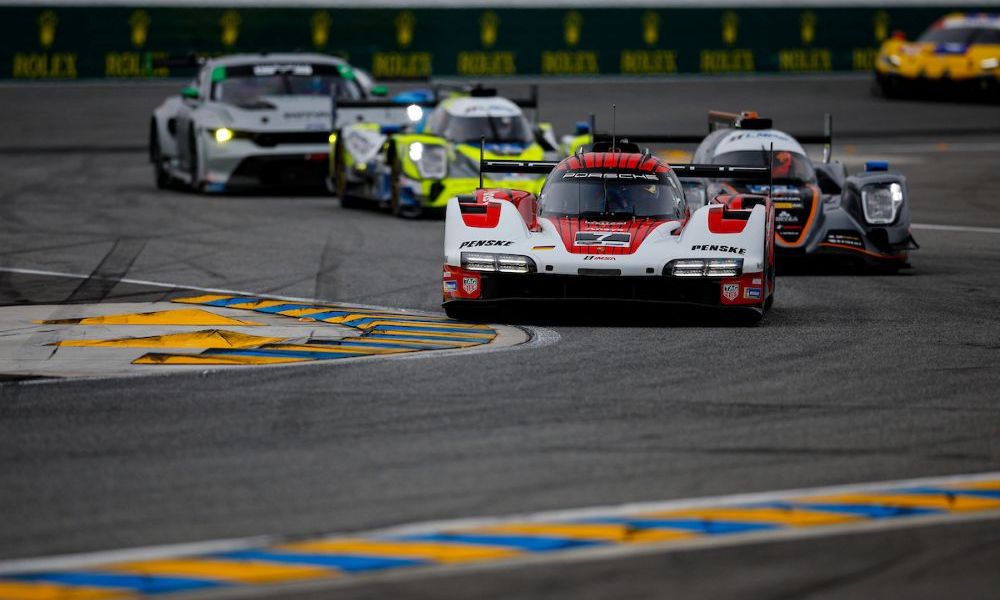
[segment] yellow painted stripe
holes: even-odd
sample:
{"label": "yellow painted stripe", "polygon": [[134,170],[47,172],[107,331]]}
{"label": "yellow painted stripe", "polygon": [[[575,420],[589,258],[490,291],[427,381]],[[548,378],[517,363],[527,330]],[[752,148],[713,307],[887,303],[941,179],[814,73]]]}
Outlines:
{"label": "yellow painted stripe", "polygon": [[148,353],[132,361],[132,364],[183,365],[254,365],[305,362],[312,360],[307,358],[223,355],[185,354],[174,354]]}
{"label": "yellow painted stripe", "polygon": [[292,551],[311,553],[334,553],[357,554],[370,556],[424,559],[442,563],[453,563],[507,558],[518,555],[519,551],[513,549],[456,543],[363,539],[332,539],[289,544],[281,547]]}
{"label": "yellow painted stripe", "polygon": [[850,515],[808,510],[797,508],[786,509],[762,507],[727,507],[723,508],[713,508],[665,511],[649,513],[645,516],[667,519],[672,518],[687,518],[722,521],[733,521],[775,524],[789,526],[821,526],[862,520],[862,517]]}
{"label": "yellow painted stripe", "polygon": [[174,559],[154,560],[122,564],[103,570],[124,572],[147,576],[164,576],[202,578],[248,584],[258,584],[282,582],[296,580],[336,577],[340,574],[333,570],[315,567],[253,561],[240,561],[193,558],[191,559]]}
{"label": "yellow painted stripe", "polygon": [[903,494],[843,494],[830,496],[800,498],[795,500],[812,503],[845,504],[865,504],[934,509],[954,511],[970,511],[1000,508],[1000,499],[992,499],[967,496],[953,496],[949,498],[943,495]]}
{"label": "yellow painted stripe", "polygon": [[174,298],[169,301],[176,303],[193,304],[204,304],[220,300],[225,300],[233,298],[233,295],[226,295],[209,294],[200,296],[181,298]]}
{"label": "yellow painted stripe", "polygon": [[392,354],[399,353],[412,352],[416,350],[415,348],[389,348],[367,347],[344,346],[311,344],[269,344],[259,349],[264,350],[289,350],[315,352],[340,353],[349,353],[363,355]]}
{"label": "yellow painted stripe", "polygon": [[660,529],[635,530],[619,524],[567,523],[512,523],[465,530],[460,533],[496,533],[535,536],[607,541],[621,543],[641,543],[683,539],[694,537],[698,534],[688,531]]}
{"label": "yellow painted stripe", "polygon": [[414,340],[401,340],[394,337],[386,339],[378,337],[378,333],[391,333],[389,332],[373,332],[370,338],[360,338],[371,341],[381,341],[386,343],[401,344],[409,343],[429,345],[428,344],[437,346],[441,349],[449,349],[483,345],[481,344],[485,342],[473,341],[459,341],[454,339],[450,340],[438,337],[430,338],[424,338],[421,336],[414,336]]}
{"label": "yellow painted stripe", "polygon": [[377,331],[378,333],[396,335],[400,335],[424,338],[424,337],[441,338],[470,338],[487,340],[491,340],[497,336],[493,333],[487,334],[480,333],[450,332],[433,332],[406,330],[400,330],[385,329]]}
{"label": "yellow painted stripe", "polygon": [[348,337],[342,338],[342,340],[376,344],[379,343],[388,343],[400,345],[432,345],[442,349],[482,345],[478,342],[460,342],[451,340],[435,339],[422,340],[416,339],[412,340],[388,339],[381,338],[377,336],[377,331],[370,336],[366,337]]}
{"label": "yellow painted stripe", "polygon": [[52,344],[58,346],[85,347],[130,347],[151,348],[156,347],[179,348],[246,348],[285,341],[286,338],[256,336],[232,331],[212,329],[199,331],[144,337],[109,339],[92,339],[65,340]]}
{"label": "yellow painted stripe", "polygon": [[[441,328],[469,330],[470,333],[485,331],[491,334],[495,331],[491,327],[480,325],[453,323],[443,323],[419,321],[415,321],[393,320],[389,319],[369,322],[355,326],[356,328],[366,330],[382,325],[405,326],[415,326],[433,328]],[[463,333],[459,335],[467,335]]]}
{"label": "yellow painted stripe", "polygon": [[1000,480],[994,481],[985,481],[965,483],[949,486],[958,489],[990,490],[1000,490]]}
{"label": "yellow painted stripe", "polygon": [[245,321],[215,314],[201,309],[182,309],[178,310],[160,311],[145,313],[122,314],[69,319],[34,321],[35,323],[50,324],[110,325],[152,325],[207,326],[218,325],[241,326],[260,326],[260,323]]}
{"label": "yellow painted stripe", "polygon": [[136,598],[136,596],[126,591],[114,590],[82,586],[69,586],[36,582],[26,582],[0,581],[0,600],[119,600]]}
{"label": "yellow painted stripe", "polygon": [[225,307],[245,310],[255,310],[288,304],[288,301],[268,300],[258,300],[236,304],[230,304]]}

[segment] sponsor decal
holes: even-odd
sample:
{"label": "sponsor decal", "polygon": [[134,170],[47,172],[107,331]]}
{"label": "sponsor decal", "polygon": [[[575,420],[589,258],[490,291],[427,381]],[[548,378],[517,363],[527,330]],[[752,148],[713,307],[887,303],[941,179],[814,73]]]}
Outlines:
{"label": "sponsor decal", "polygon": [[457,281],[453,280],[447,280],[443,282],[443,289],[445,293],[453,293],[457,292]]}
{"label": "sponsor decal", "polygon": [[798,217],[784,210],[778,212],[775,218],[777,223],[798,223]]}
{"label": "sponsor decal", "polygon": [[503,247],[510,246],[514,243],[512,241],[496,240],[476,240],[472,241],[467,241],[461,242],[459,248],[484,247]]}
{"label": "sponsor decal", "polygon": [[466,294],[474,294],[478,290],[479,282],[478,278],[474,277],[463,277],[463,289]]}
{"label": "sponsor decal", "polygon": [[761,297],[761,288],[755,287],[748,287],[744,289],[744,299],[752,299],[759,300]]}
{"label": "sponsor decal", "polygon": [[777,209],[792,209],[794,210],[803,208],[803,205],[801,201],[775,201],[773,206]]}
{"label": "sponsor decal", "polygon": [[859,234],[851,232],[830,232],[826,238],[826,242],[841,245],[849,246],[863,249],[866,245]]}
{"label": "sponsor decal", "polygon": [[587,232],[577,232],[575,238],[575,246],[598,246],[621,247],[628,247],[631,242],[631,233],[625,232],[597,232],[589,231]]}
{"label": "sponsor decal", "polygon": [[615,256],[586,255],[583,260],[588,261],[613,261],[617,260]]}
{"label": "sponsor decal", "polygon": [[551,250],[555,249],[555,245],[548,245],[546,246],[535,246],[531,249],[537,251]]}
{"label": "sponsor decal", "polygon": [[692,245],[691,250],[696,251],[722,252],[742,255],[746,255],[746,249],[742,248],[724,245],[709,245],[703,244],[701,245]]}
{"label": "sponsor decal", "polygon": [[309,64],[264,64],[262,65],[254,65],[253,72],[255,76],[272,76],[277,74],[290,75],[311,76],[313,73],[313,67]]}
{"label": "sponsor decal", "polygon": [[751,283],[755,285],[761,285],[762,283],[762,278],[758,277],[756,277],[752,279]]}
{"label": "sponsor decal", "polygon": [[730,301],[734,301],[738,296],[740,287],[739,283],[728,283],[722,285],[722,294],[726,299]]}
{"label": "sponsor decal", "polygon": [[563,178],[584,178],[607,179],[634,180],[642,180],[659,181],[659,176],[654,174],[638,173],[625,173],[607,172],[585,171],[569,171],[563,174]]}

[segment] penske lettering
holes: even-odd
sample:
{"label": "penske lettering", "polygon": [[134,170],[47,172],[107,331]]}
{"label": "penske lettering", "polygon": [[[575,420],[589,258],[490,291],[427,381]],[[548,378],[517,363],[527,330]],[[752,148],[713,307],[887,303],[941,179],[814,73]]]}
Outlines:
{"label": "penske lettering", "polygon": [[693,245],[691,248],[692,251],[699,251],[722,252],[742,255],[746,254],[746,249],[742,248],[724,245]]}
{"label": "penske lettering", "polygon": [[655,174],[633,173],[596,172],[595,172],[568,172],[563,175],[563,179],[570,178],[582,178],[609,179],[634,180],[644,180],[659,181],[659,177]]}
{"label": "penske lettering", "polygon": [[461,242],[460,248],[475,247],[499,247],[510,246],[514,243],[512,241],[494,240],[477,240],[473,241],[469,241]]}

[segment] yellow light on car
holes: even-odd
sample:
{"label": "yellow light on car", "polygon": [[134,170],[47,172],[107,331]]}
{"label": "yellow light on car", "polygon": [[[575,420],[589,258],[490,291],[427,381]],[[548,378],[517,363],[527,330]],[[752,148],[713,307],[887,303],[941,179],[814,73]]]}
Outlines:
{"label": "yellow light on car", "polygon": [[329,136],[328,140],[330,144],[332,144],[336,143],[337,138],[337,134],[332,132]]}
{"label": "yellow light on car", "polygon": [[233,138],[233,131],[227,128],[220,128],[214,131],[215,140],[219,143],[223,143],[227,142]]}

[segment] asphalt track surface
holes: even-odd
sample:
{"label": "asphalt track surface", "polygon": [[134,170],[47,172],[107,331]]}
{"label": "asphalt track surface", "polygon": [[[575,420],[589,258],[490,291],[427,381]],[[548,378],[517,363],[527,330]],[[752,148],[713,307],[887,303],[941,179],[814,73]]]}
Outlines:
{"label": "asphalt track surface", "polygon": [[[616,308],[539,323],[562,336],[555,345],[499,354],[92,381],[0,382],[0,559],[277,533],[295,535],[368,529],[416,521],[996,470],[1000,469],[1000,233],[985,231],[914,229],[922,248],[912,255],[913,269],[894,275],[834,271],[780,276],[774,308],[757,328],[645,323]],[[0,304],[153,300],[167,291],[113,282],[121,278],[431,310],[438,308],[442,235],[440,221],[402,221],[374,211],[346,211],[329,197],[208,197],[156,190],[142,150],[149,112],[176,84],[0,86],[0,267],[95,274],[87,281],[0,272]],[[338,590],[337,598],[495,598],[804,597],[991,596],[1000,584],[1000,521],[989,521],[557,565],[543,565],[373,583]],[[562,131],[591,111],[603,113],[616,101],[619,131],[701,131],[706,109],[759,110],[790,131],[820,129],[822,112],[835,113],[839,155],[853,162],[885,156],[909,178],[915,223],[1000,228],[994,182],[1000,154],[1000,111],[996,106],[886,101],[871,98],[861,78],[549,84],[542,88],[542,115]]]}

